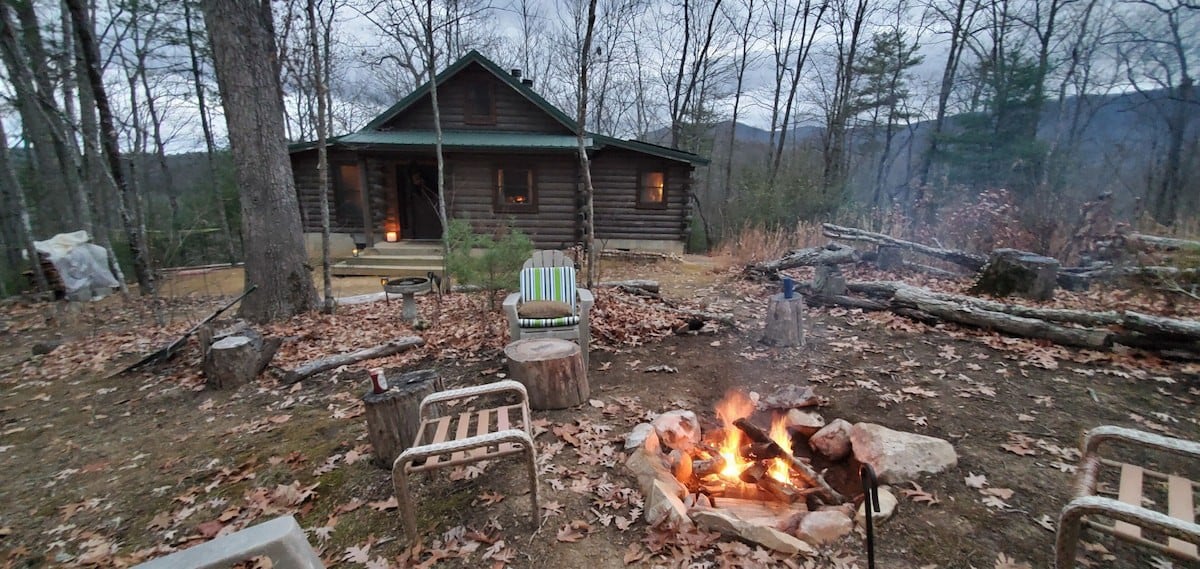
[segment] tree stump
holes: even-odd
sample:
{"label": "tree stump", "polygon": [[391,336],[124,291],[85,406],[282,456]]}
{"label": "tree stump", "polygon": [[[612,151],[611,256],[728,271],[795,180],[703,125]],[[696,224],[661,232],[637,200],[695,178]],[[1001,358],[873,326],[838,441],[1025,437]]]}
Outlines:
{"label": "tree stump", "polygon": [[993,251],[987,263],[981,270],[971,292],[989,294],[1000,297],[1015,295],[1038,300],[1050,300],[1057,285],[1057,277],[1060,265],[1056,259],[1013,249],[998,249]]}
{"label": "tree stump", "polygon": [[[420,370],[394,375],[398,370],[389,369],[384,372],[390,388],[379,395],[369,390],[363,397],[369,439],[373,447],[374,465],[390,470],[394,461],[403,451],[413,446],[421,421],[419,413],[420,403],[425,397],[442,389],[442,380],[435,370]],[[439,414],[436,409],[431,409],[428,416],[433,417]]]}
{"label": "tree stump", "polygon": [[505,347],[505,354],[509,360],[508,367],[511,377],[526,386],[531,407],[537,410],[562,409],[583,403],[589,397],[590,389],[580,347],[572,341],[550,338],[521,339]]}
{"label": "tree stump", "polygon": [[802,296],[796,295],[790,299],[784,298],[783,292],[771,296],[768,303],[763,341],[768,344],[784,347],[805,346],[805,304]]}
{"label": "tree stump", "polygon": [[886,245],[880,244],[877,250],[876,265],[881,270],[890,271],[898,269],[903,266],[903,251],[900,247],[893,245]]}
{"label": "tree stump", "polygon": [[214,333],[210,327],[202,327],[198,332],[203,358],[203,366],[207,387],[211,389],[236,388],[254,379],[266,368],[282,343],[282,338],[265,338],[243,321],[239,321],[230,327]]}
{"label": "tree stump", "polygon": [[826,296],[840,296],[845,294],[847,289],[846,280],[838,265],[832,264],[823,264],[816,267],[814,277],[814,282],[813,286],[819,295]]}

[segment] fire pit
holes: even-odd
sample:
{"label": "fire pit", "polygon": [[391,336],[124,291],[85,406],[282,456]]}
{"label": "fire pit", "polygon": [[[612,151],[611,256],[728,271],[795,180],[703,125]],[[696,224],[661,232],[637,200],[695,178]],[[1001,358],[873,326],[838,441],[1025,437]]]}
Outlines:
{"label": "fire pit", "polygon": [[[633,451],[626,464],[637,476],[646,499],[645,519],[650,523],[696,524],[786,553],[815,553],[813,547],[838,539],[852,532],[856,516],[862,524],[862,493],[859,464],[870,463],[884,481],[893,483],[954,465],[956,458],[948,442],[863,423],[853,425],[839,419],[827,425],[817,413],[795,407],[802,405],[815,406],[819,400],[807,389],[808,399],[789,398],[800,390],[790,386],[785,397],[774,395],[757,402],[744,392],[730,392],[715,408],[716,421],[704,433],[694,412],[680,410],[663,413],[650,424],[639,425],[628,437],[626,447]],[[883,486],[880,501],[895,504],[894,496]]]}
{"label": "fire pit", "polygon": [[426,277],[407,277],[387,280],[383,285],[385,294],[398,294],[402,296],[403,302],[402,318],[409,322],[415,321],[418,316],[415,294],[431,291],[431,280]]}

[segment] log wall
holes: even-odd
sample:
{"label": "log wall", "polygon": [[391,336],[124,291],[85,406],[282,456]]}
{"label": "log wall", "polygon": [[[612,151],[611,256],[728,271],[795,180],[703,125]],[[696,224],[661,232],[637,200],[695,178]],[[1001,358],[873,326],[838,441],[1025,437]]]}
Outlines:
{"label": "log wall", "polygon": [[[552,134],[572,134],[574,133],[477,63],[473,63],[438,87],[439,107],[443,130],[488,130],[518,132],[534,132]],[[430,96],[426,95],[410,106],[402,113],[381,126],[379,130],[433,130],[433,116]],[[496,124],[471,124],[466,121],[466,102],[468,94],[479,84],[489,84],[493,90],[496,114]]]}
{"label": "log wall", "polygon": [[[596,219],[596,239],[680,240],[686,238],[689,215],[690,168],[684,164],[622,149],[605,149],[598,152],[592,162],[592,179],[595,192],[594,207]],[[665,171],[667,207],[662,209],[647,209],[636,206],[640,174],[649,171]]]}
{"label": "log wall", "polygon": [[[318,154],[315,149],[291,154],[292,169],[301,211],[302,224],[305,232],[321,232],[320,206],[321,194],[318,170]],[[328,198],[332,233],[362,233],[364,229],[363,220],[338,220],[337,207],[334,186],[335,181],[334,174],[337,167],[342,164],[357,164],[358,157],[355,153],[342,150],[330,149],[328,155],[330,169]]]}

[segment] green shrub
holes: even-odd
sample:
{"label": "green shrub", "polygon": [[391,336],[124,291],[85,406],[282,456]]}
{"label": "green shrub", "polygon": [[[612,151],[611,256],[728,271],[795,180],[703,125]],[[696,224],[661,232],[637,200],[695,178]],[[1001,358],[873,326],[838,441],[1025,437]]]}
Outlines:
{"label": "green shrub", "polygon": [[[532,255],[533,247],[531,240],[519,230],[509,227],[502,231],[499,238],[476,233],[468,220],[454,219],[449,222],[447,234],[446,271],[457,281],[464,284],[476,285],[491,293],[499,290],[516,289],[519,283],[519,272],[524,262]],[[495,309],[495,295],[489,294],[490,308]]]}

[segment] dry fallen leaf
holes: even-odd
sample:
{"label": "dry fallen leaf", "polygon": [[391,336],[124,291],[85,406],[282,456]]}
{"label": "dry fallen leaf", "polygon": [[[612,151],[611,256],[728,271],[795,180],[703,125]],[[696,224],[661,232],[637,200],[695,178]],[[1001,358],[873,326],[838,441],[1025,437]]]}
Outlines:
{"label": "dry fallen leaf", "polygon": [[968,487],[978,489],[982,488],[988,484],[986,476],[982,475],[977,475],[973,473],[969,473],[969,475],[965,478],[965,482]]}
{"label": "dry fallen leaf", "polygon": [[396,509],[398,508],[398,502],[396,497],[392,496],[386,500],[367,503],[369,507],[377,511],[384,511]]}
{"label": "dry fallen leaf", "polygon": [[1015,559],[1009,557],[1003,553],[999,553],[995,562],[994,569],[1033,569],[1029,563],[1022,562],[1018,563]]}

